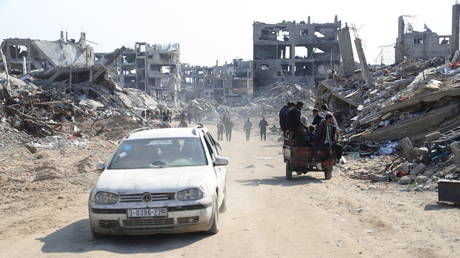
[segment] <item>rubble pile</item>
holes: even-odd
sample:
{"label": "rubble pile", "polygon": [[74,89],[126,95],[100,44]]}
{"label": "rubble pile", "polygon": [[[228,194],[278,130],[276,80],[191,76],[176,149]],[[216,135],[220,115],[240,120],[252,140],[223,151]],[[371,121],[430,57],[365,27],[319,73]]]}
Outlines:
{"label": "rubble pile", "polygon": [[[2,134],[2,144],[13,143],[20,144],[31,141],[31,137],[36,138],[44,138],[59,135],[69,136],[72,138],[81,137],[83,132],[88,136],[98,135],[107,130],[115,130],[118,138],[123,136],[122,130],[125,126],[127,130],[136,128],[147,122],[147,114],[153,114],[159,107],[158,102],[146,93],[137,89],[121,89],[107,74],[97,81],[85,81],[72,84],[58,82],[48,83],[40,77],[27,76],[22,80],[9,75],[9,89],[5,74],[0,73],[0,81],[3,90],[0,94],[1,99],[6,99],[2,105],[0,129],[7,134]],[[107,126],[109,120],[116,121],[117,126]]]}
{"label": "rubble pile", "polygon": [[314,94],[312,90],[305,85],[286,83],[275,83],[268,89],[263,91],[263,93],[245,106],[237,107],[232,108],[233,114],[239,119],[243,121],[249,117],[259,119],[264,116],[270,124],[278,125],[278,114],[280,109],[288,102],[295,102],[300,101],[304,102],[304,107],[303,114],[308,117],[315,103]]}
{"label": "rubble pile", "polygon": [[348,78],[338,77],[321,82],[317,94],[317,102],[322,103],[328,103],[337,114],[343,125],[344,138],[346,145],[345,150],[355,158],[374,158],[379,155],[404,154],[391,166],[387,167],[384,171],[368,173],[363,177],[375,181],[393,181],[402,184],[408,184],[416,190],[434,190],[438,179],[460,179],[459,168],[454,165],[455,156],[449,144],[460,140],[460,121],[458,117],[460,110],[460,70],[458,62],[445,64],[443,58],[434,58],[430,60],[406,61],[397,65],[382,67],[373,72],[373,88],[367,88],[359,72]]}

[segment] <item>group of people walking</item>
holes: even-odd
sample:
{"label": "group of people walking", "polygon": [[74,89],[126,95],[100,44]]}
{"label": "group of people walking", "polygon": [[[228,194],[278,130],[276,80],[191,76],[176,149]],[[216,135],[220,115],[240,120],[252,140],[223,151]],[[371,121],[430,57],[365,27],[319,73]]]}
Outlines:
{"label": "group of people walking", "polygon": [[[223,141],[224,139],[224,133],[225,135],[226,141],[231,141],[232,137],[232,132],[234,124],[233,123],[230,118],[226,115],[224,115],[222,119],[218,121],[217,126],[217,135],[218,141]],[[265,118],[266,117],[261,117],[263,118],[259,121],[260,137],[261,141],[266,141],[268,123]],[[249,141],[253,125],[249,117],[245,122],[243,126],[244,132],[245,130],[246,141]]]}
{"label": "group of people walking", "polygon": [[[262,141],[266,141],[266,139],[268,123],[265,118],[266,117],[262,117],[262,119],[260,120],[258,125],[260,130],[260,140]],[[246,137],[246,141],[249,141],[252,128],[252,123],[250,120],[250,118],[248,118],[245,122],[243,128],[245,132]]]}
{"label": "group of people walking", "polygon": [[217,133],[218,141],[223,141],[223,136],[225,132],[226,141],[231,141],[232,136],[233,124],[233,123],[230,118],[226,115],[224,115],[222,119],[222,120],[219,121],[217,125]]}

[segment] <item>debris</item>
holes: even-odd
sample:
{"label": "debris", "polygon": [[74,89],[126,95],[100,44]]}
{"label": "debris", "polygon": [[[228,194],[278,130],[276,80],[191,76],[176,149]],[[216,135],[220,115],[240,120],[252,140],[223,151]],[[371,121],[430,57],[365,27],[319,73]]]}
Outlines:
{"label": "debris", "polygon": [[412,181],[412,179],[408,176],[404,176],[402,177],[398,180],[398,182],[399,184],[404,185],[410,184]]}
{"label": "debris", "polygon": [[35,182],[40,181],[53,179],[60,178],[60,176],[58,176],[56,172],[57,170],[55,166],[50,164],[50,163],[45,162],[35,169],[36,174],[32,181]]}
{"label": "debris", "polygon": [[453,153],[453,158],[455,163],[459,168],[460,166],[460,142],[454,142],[450,144],[450,148]]}

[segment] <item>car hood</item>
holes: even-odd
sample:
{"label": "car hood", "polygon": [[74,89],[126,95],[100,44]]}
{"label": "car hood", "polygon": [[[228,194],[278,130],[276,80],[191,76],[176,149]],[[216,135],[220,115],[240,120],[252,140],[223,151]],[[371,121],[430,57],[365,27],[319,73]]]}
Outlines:
{"label": "car hood", "polygon": [[210,166],[197,166],[195,167],[178,167],[166,168],[144,169],[107,170],[103,172],[99,178],[95,188],[100,191],[108,191],[116,193],[132,193],[155,192],[172,192],[191,187],[206,187],[209,179],[213,174]]}

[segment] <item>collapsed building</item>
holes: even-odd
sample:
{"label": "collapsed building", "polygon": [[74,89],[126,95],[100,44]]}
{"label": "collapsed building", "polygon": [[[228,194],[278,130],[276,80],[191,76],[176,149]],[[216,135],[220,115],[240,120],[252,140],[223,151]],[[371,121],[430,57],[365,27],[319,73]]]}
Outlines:
{"label": "collapsed building", "polygon": [[252,61],[245,61],[241,59],[234,59],[232,63],[219,66],[217,61],[215,67],[195,66],[191,66],[187,64],[183,64],[182,69],[182,88],[188,90],[196,98],[201,98],[214,99],[223,102],[233,102],[242,98],[243,97],[251,97],[253,94]]}
{"label": "collapsed building", "polygon": [[[408,32],[403,28],[407,25],[404,18],[400,16],[398,42],[396,46],[396,64],[378,67],[367,75],[364,71],[356,72],[349,76],[336,75],[320,83],[317,90],[316,105],[327,103],[334,112],[342,130],[346,153],[358,158],[374,158],[379,155],[388,155],[397,154],[391,164],[387,164],[379,171],[367,171],[358,177],[376,182],[397,182],[417,191],[438,189],[438,182],[452,182],[444,180],[460,180],[460,121],[458,117],[460,110],[460,55],[458,50],[459,22],[458,12],[460,5],[453,5],[453,35],[441,36],[432,32],[425,26],[425,32],[419,32],[412,29]],[[439,183],[439,192],[443,192],[448,187]]]}
{"label": "collapsed building", "polygon": [[398,35],[395,48],[395,62],[398,63],[403,62],[405,58],[413,60],[420,59],[427,60],[436,57],[442,57],[449,59],[459,47],[459,33],[460,15],[459,17],[460,4],[453,5],[452,16],[452,35],[440,35],[430,30],[425,24],[424,31],[416,31],[413,25],[408,19],[411,16],[400,16],[398,20]]}
{"label": "collapsed building", "polygon": [[260,94],[265,88],[274,83],[281,81],[293,83],[302,82],[314,85],[318,82],[325,79],[328,70],[336,70],[340,64],[340,50],[338,38],[338,31],[341,26],[341,23],[336,16],[333,23],[311,23],[309,17],[307,22],[302,21],[301,23],[283,21],[277,24],[270,24],[259,22],[253,23],[253,56],[254,62],[253,69],[255,94]]}
{"label": "collapsed building", "polygon": [[[144,42],[136,42],[134,49],[130,48],[126,48],[117,53],[116,60],[109,68],[115,79],[123,88],[136,88],[142,90],[151,95],[156,97],[161,100],[176,100],[178,92],[180,91],[180,48],[179,44],[175,44],[161,45],[157,44],[151,45]],[[114,53],[97,53],[97,62],[102,63],[106,60],[113,58]]]}
{"label": "collapsed building", "polygon": [[94,52],[92,47],[86,44],[86,35],[83,31],[79,40],[72,39],[68,40],[68,33],[64,39],[64,33],[62,30],[60,40],[53,41],[29,39],[13,38],[5,39],[1,45],[2,50],[5,55],[9,70],[11,74],[17,74],[22,75],[34,70],[39,70],[46,71],[58,67],[75,67],[77,68],[94,66]]}

